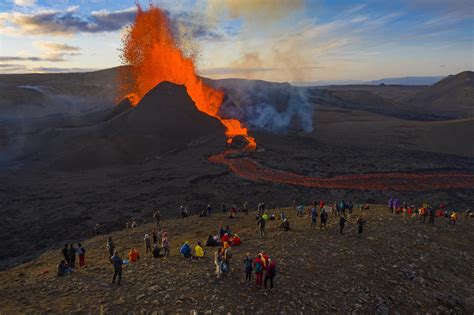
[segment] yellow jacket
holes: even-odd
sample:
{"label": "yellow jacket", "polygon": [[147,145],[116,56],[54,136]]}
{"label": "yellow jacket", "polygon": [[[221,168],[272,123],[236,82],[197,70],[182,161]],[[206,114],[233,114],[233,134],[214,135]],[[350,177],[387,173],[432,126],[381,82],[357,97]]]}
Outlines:
{"label": "yellow jacket", "polygon": [[204,251],[202,247],[198,245],[196,245],[195,250],[196,256],[199,257],[203,257],[204,255]]}

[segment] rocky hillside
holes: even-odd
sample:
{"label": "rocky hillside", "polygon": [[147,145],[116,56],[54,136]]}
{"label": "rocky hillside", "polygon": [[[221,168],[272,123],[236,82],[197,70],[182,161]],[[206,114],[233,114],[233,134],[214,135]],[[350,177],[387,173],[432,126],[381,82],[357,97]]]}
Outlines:
{"label": "rocky hillside", "polygon": [[[138,312],[157,314],[162,312],[183,313],[192,310],[202,313],[222,313],[293,314],[297,312],[336,313],[453,313],[474,313],[474,252],[472,245],[474,238],[474,221],[461,216],[456,226],[448,226],[446,219],[437,219],[435,226],[423,225],[417,220],[404,220],[399,216],[389,214],[384,206],[371,206],[371,210],[364,214],[368,222],[362,238],[356,236],[355,220],[360,211],[351,216],[344,235],[338,234],[336,217],[331,215],[328,230],[310,230],[308,218],[297,217],[290,210],[284,209],[290,218],[292,230],[286,233],[278,229],[279,221],[269,221],[267,239],[257,238],[254,212],[247,216],[240,214],[233,220],[221,214],[210,218],[193,217],[163,221],[164,230],[169,231],[172,249],[170,257],[155,259],[143,253],[142,236],[154,229],[152,223],[137,228],[104,235],[82,242],[87,250],[86,266],[63,278],[56,277],[54,273],[56,263],[61,259],[60,249],[48,251],[32,262],[1,272],[0,314],[43,312],[63,314]],[[215,233],[220,224],[229,225],[243,240],[241,247],[235,247],[231,275],[217,280],[213,275],[213,248],[206,248],[206,258],[200,261],[183,259],[178,253],[179,245],[188,240],[194,246],[198,240],[204,241],[210,233]],[[254,283],[245,284],[241,263],[246,252],[255,255],[262,250],[267,252],[277,263],[276,288],[272,291],[257,288]],[[112,267],[107,259],[106,238],[111,235],[123,257],[132,245],[142,252],[140,262],[125,267],[122,287],[111,285]]]}

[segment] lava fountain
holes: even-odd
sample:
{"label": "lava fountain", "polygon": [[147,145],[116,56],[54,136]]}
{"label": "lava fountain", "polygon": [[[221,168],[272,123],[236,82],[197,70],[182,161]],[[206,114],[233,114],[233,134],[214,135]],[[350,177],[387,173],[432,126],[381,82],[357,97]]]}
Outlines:
{"label": "lava fountain", "polygon": [[149,10],[144,10],[137,3],[137,14],[134,22],[129,28],[123,40],[122,59],[125,64],[131,66],[120,74],[121,94],[128,98],[134,107],[147,92],[163,81],[167,81],[185,86],[190,97],[194,102],[198,110],[218,119],[226,128],[226,135],[230,144],[235,136],[243,136],[248,142],[247,148],[252,149],[256,147],[256,140],[248,134],[248,129],[242,126],[241,122],[236,119],[224,119],[218,113],[224,97],[224,93],[205,84],[196,74],[195,64],[192,57],[186,57],[173,36],[170,27],[170,22],[162,10],[150,3]]}

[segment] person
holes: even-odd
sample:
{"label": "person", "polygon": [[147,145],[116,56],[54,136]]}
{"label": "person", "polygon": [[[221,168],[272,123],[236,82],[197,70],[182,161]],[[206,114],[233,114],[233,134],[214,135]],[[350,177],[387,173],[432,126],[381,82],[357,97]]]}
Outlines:
{"label": "person", "polygon": [[326,228],[328,217],[328,212],[327,214],[326,210],[324,206],[321,210],[320,217],[320,230],[324,229],[323,228],[323,226],[325,230],[327,227]]}
{"label": "person", "polygon": [[165,257],[169,255],[170,251],[170,244],[167,231],[163,233],[162,242],[162,246],[164,253],[164,255]]}
{"label": "person", "polygon": [[285,231],[289,231],[290,229],[290,225],[288,219],[285,217],[282,222],[280,226],[280,229],[283,229]]}
{"label": "person", "polygon": [[75,249],[74,244],[71,243],[69,249],[69,253],[70,261],[69,266],[74,269],[75,268],[76,252],[76,247]]}
{"label": "person", "polygon": [[229,237],[233,236],[233,233],[229,225],[227,225],[225,231],[225,233],[227,233]]}
{"label": "person", "polygon": [[107,243],[107,248],[109,253],[109,257],[112,257],[114,255],[115,247],[115,246],[112,240],[112,237],[109,237]]}
{"label": "person", "polygon": [[225,213],[226,211],[226,207],[225,203],[222,203],[222,213]]}
{"label": "person", "polygon": [[70,258],[68,244],[65,244],[64,248],[61,250],[63,251],[61,251],[65,261],[67,264],[68,266],[70,263]]}
{"label": "person", "polygon": [[160,256],[160,248],[158,244],[154,244],[154,245],[153,249],[152,254],[154,258],[159,258]]}
{"label": "person", "polygon": [[318,213],[317,214],[317,209],[314,201],[313,206],[310,211],[311,225],[311,229],[315,229],[317,221]]}
{"label": "person", "polygon": [[263,217],[263,216],[258,219],[257,224],[259,228],[259,234],[260,238],[265,238],[265,233],[266,235],[265,229],[266,221]]}
{"label": "person", "polygon": [[237,211],[235,206],[231,207],[231,208],[229,212],[229,219],[235,218],[236,216]]}
{"label": "person", "polygon": [[347,219],[346,219],[342,216],[340,216],[339,224],[340,226],[340,234],[343,234],[343,230],[346,223]]}
{"label": "person", "polygon": [[393,206],[393,211],[391,212],[395,212],[395,209],[396,211],[399,207],[399,200],[397,197],[394,201]]}
{"label": "person", "polygon": [[131,229],[132,222],[129,218],[126,222],[126,227],[127,231],[129,229]]}
{"label": "person", "polygon": [[225,233],[223,237],[221,239],[221,243],[224,244],[226,242],[230,242],[230,238],[228,233]]}
{"label": "person", "polygon": [[248,215],[248,203],[246,200],[243,204],[243,211],[244,215]]}
{"label": "person", "polygon": [[200,218],[208,216],[207,215],[207,211],[204,207],[204,209],[202,209],[199,215]]}
{"label": "person", "polygon": [[434,207],[432,207],[428,209],[429,219],[429,224],[434,225],[435,215],[436,214],[435,211]]}
{"label": "person", "polygon": [[80,267],[84,267],[85,263],[85,249],[86,248],[82,247],[81,243],[78,243],[77,254],[78,252],[79,260],[79,265]]}
{"label": "person", "polygon": [[192,251],[188,241],[186,241],[182,246],[180,249],[180,253],[186,258],[190,258],[191,257],[191,253]]}
{"label": "person", "polygon": [[212,212],[212,208],[210,204],[208,204],[207,207],[207,216],[211,217]]}
{"label": "person", "polygon": [[96,235],[100,235],[102,233],[103,227],[101,224],[97,223],[95,226],[95,231]]}
{"label": "person", "polygon": [[411,206],[409,207],[408,208],[406,212],[408,216],[408,218],[413,218],[413,207]]}
{"label": "person", "polygon": [[157,231],[153,230],[152,235],[152,237],[154,245],[156,245],[158,241],[158,237],[156,232]]}
{"label": "person", "polygon": [[297,208],[297,216],[303,216],[304,214],[304,209],[303,205],[299,205]]}
{"label": "person", "polygon": [[120,286],[122,278],[122,269],[123,261],[116,250],[114,252],[113,256],[110,257],[110,260],[113,265],[114,269],[114,273],[112,283],[115,284],[115,281],[118,276],[118,283],[117,281],[118,286]]}
{"label": "person", "polygon": [[457,212],[455,211],[453,211],[450,217],[450,219],[449,224],[456,225],[457,217],[458,219],[457,215]]}
{"label": "person", "polygon": [[230,246],[228,242],[225,242],[223,245],[223,262],[226,266],[228,270],[229,273],[230,271],[230,263],[232,256],[232,251]]}
{"label": "person", "polygon": [[390,198],[388,203],[389,213],[393,213],[393,209],[394,201],[392,198]]}
{"label": "person", "polygon": [[236,233],[231,239],[231,245],[234,246],[239,246],[241,244],[241,240],[239,236]]}
{"label": "person", "polygon": [[245,282],[251,282],[251,277],[253,269],[253,261],[251,257],[250,258],[250,253],[247,253],[246,257],[244,260],[244,270],[246,275]]}
{"label": "person", "polygon": [[325,202],[321,199],[319,204],[320,208],[320,212],[322,210],[325,204]]}
{"label": "person", "polygon": [[134,219],[131,224],[131,228],[136,228],[138,225],[136,221]]}
{"label": "person", "polygon": [[159,210],[158,210],[154,213],[153,217],[154,217],[156,221],[156,225],[158,229],[160,226],[161,214]]}
{"label": "person", "polygon": [[426,209],[427,208],[423,207],[419,209],[420,221],[421,219],[423,224],[424,224],[426,219]]}
{"label": "person", "polygon": [[216,267],[215,273],[217,278],[220,278],[222,274],[222,252],[221,248],[217,248],[219,249],[216,249],[214,257],[214,263]]}
{"label": "person", "polygon": [[182,204],[180,207],[180,214],[181,218],[182,218],[188,217],[189,213],[188,215],[188,210],[186,206],[185,208]]}
{"label": "person", "polygon": [[59,264],[57,266],[57,275],[58,277],[62,277],[66,275],[71,272],[72,272],[72,269],[68,267],[68,266],[65,260],[61,260]]}
{"label": "person", "polygon": [[219,239],[223,239],[222,238],[226,232],[226,231],[223,227],[222,225],[221,225],[218,232],[219,238]]}
{"label": "person", "polygon": [[345,215],[346,206],[345,202],[342,200],[340,200],[338,204],[338,210],[339,214],[341,214],[345,217],[346,213]]}
{"label": "person", "polygon": [[359,237],[361,237],[363,232],[363,227],[366,222],[365,221],[361,215],[358,218],[356,224],[357,222],[358,228],[358,232],[357,232]]}
{"label": "person", "polygon": [[257,286],[262,286],[263,284],[262,278],[263,276],[263,263],[261,254],[260,253],[256,259],[255,259],[254,263],[254,267],[256,278],[256,282]]}
{"label": "person", "polygon": [[353,205],[352,201],[348,201],[347,203],[346,201],[347,206],[347,210],[348,209],[350,214],[354,213],[353,212]]}
{"label": "person", "polygon": [[206,246],[209,247],[218,246],[219,244],[217,237],[214,237],[214,236],[210,234],[208,237],[208,238],[206,242]]}
{"label": "person", "polygon": [[267,282],[269,279],[270,283],[270,288],[273,289],[274,287],[274,282],[273,280],[276,274],[276,267],[275,263],[272,259],[268,258],[268,262],[267,263],[265,277],[264,282],[264,286],[266,290],[267,288]]}
{"label": "person", "polygon": [[150,252],[151,254],[152,250],[151,245],[151,240],[148,234],[145,234],[144,238],[145,248],[145,253],[149,253]]}
{"label": "person", "polygon": [[128,254],[129,261],[133,263],[137,263],[140,258],[139,253],[136,249],[132,248],[131,248]]}
{"label": "person", "polygon": [[205,254],[200,241],[198,241],[197,245],[195,247],[195,257],[198,259],[203,258]]}

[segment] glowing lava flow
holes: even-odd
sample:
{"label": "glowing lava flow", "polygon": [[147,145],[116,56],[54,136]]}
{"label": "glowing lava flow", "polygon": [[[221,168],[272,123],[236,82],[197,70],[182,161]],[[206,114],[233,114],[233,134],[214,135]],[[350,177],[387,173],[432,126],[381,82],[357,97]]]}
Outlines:
{"label": "glowing lava flow", "polygon": [[169,27],[169,22],[164,12],[150,3],[150,8],[145,12],[139,5],[134,23],[129,29],[123,41],[122,58],[125,64],[132,66],[120,75],[122,94],[129,98],[132,105],[136,105],[145,94],[161,82],[166,81],[186,86],[187,92],[200,111],[218,119],[226,128],[226,135],[230,144],[235,136],[243,136],[249,143],[248,148],[252,149],[256,147],[255,139],[248,135],[248,131],[237,119],[225,119],[219,116],[218,112],[223,100],[223,92],[214,89],[203,82],[196,74],[193,59],[185,56],[173,37]]}
{"label": "glowing lava flow", "polygon": [[210,157],[209,160],[214,163],[227,165],[232,172],[241,177],[255,181],[263,181],[275,183],[320,188],[372,190],[422,191],[426,190],[474,188],[474,174],[450,173],[420,174],[408,173],[382,173],[356,174],[337,176],[330,178],[315,178],[284,171],[271,169],[263,166],[254,160],[247,158],[232,158],[230,155],[241,152],[238,150],[228,150],[224,152]]}

